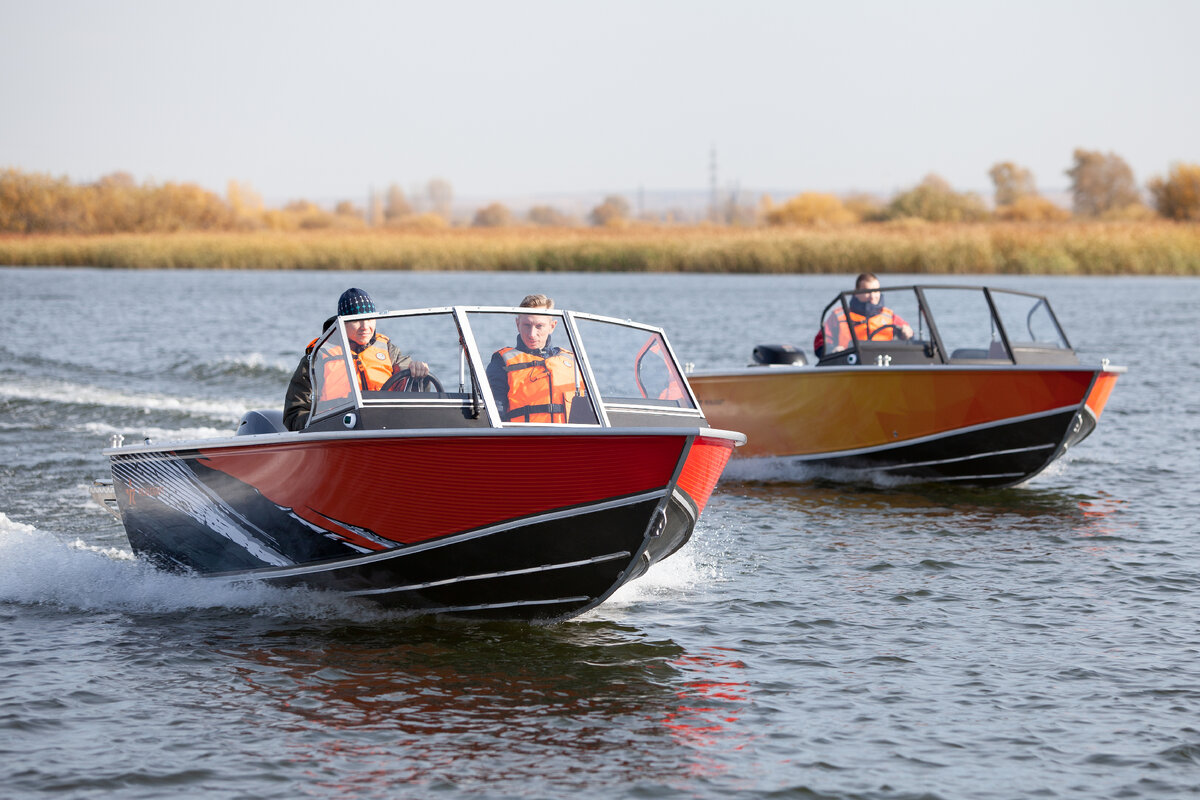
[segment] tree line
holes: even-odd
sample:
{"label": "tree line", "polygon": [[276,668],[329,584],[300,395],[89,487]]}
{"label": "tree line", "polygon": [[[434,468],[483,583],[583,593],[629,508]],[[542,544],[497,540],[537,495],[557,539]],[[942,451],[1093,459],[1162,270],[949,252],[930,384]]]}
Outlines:
{"label": "tree line", "polygon": [[916,219],[938,222],[979,222],[989,220],[1040,222],[1064,221],[1069,219],[1144,220],[1158,217],[1181,221],[1200,221],[1200,164],[1175,163],[1166,177],[1156,176],[1145,185],[1152,203],[1147,206],[1129,165],[1117,154],[1075,149],[1072,167],[1065,171],[1071,182],[1072,209],[1067,210],[1040,194],[1031,171],[1012,162],[998,162],[988,172],[994,187],[993,206],[990,210],[978,194],[956,191],[938,175],[930,174],[917,185],[883,204],[868,196],[845,198],[819,193],[802,193],[777,206],[766,198],[763,215],[769,225],[830,225],[864,222]]}
{"label": "tree line", "polygon": [[[396,183],[382,192],[370,191],[365,209],[346,199],[329,211],[308,200],[296,200],[276,209],[266,208],[255,191],[231,180],[224,198],[193,183],[137,183],[128,173],[116,172],[92,183],[74,183],[67,179],[9,168],[0,171],[0,233],[112,234],[208,230],[223,231],[342,229],[437,229],[460,223],[487,229],[523,225],[562,227],[581,225],[619,227],[643,222],[668,223],[684,221],[684,214],[634,215],[627,199],[615,194],[604,198],[582,221],[548,205],[533,206],[521,219],[499,201],[477,209],[469,221],[452,219],[453,188],[447,180],[433,179],[411,200]],[[755,208],[743,208],[731,200],[723,209],[710,209],[710,217],[731,226],[830,226],[911,219],[935,222],[977,222],[989,220],[1052,222],[1070,219],[1137,220],[1158,217],[1181,221],[1200,221],[1200,164],[1174,164],[1166,176],[1154,176],[1145,186],[1152,203],[1147,206],[1129,165],[1116,154],[1076,149],[1070,170],[1072,209],[1064,209],[1039,193],[1032,172],[1012,162],[998,162],[988,173],[994,187],[992,209],[975,193],[958,191],[934,173],[886,202],[864,195],[846,197],[807,191],[778,204],[765,196]]]}

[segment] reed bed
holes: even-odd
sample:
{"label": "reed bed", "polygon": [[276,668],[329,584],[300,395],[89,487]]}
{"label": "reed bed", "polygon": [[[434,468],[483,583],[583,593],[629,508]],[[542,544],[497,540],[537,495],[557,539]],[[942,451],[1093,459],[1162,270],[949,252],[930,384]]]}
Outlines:
{"label": "reed bed", "polygon": [[1200,224],[1163,221],[1115,222],[931,224],[927,223],[875,223],[823,229],[684,227],[455,229],[412,231],[217,232],[154,234],[0,236],[0,265],[123,268],[558,271],[639,271],[733,273],[846,273],[985,274],[1200,275]]}

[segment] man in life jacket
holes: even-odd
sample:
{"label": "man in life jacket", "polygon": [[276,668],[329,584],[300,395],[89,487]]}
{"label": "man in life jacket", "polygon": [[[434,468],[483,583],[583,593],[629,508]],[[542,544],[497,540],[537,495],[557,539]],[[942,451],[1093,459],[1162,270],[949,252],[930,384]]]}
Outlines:
{"label": "man in life jacket", "polygon": [[856,280],[856,292],[849,301],[849,324],[840,304],[835,306],[814,339],[814,351],[818,357],[844,350],[851,344],[851,326],[855,340],[860,341],[890,341],[896,338],[911,339],[914,331],[909,324],[891,309],[883,306],[879,280],[873,273],[861,273]]}
{"label": "man in life jacket", "polygon": [[[402,353],[386,336],[377,333],[375,319],[346,321],[345,326],[360,389],[364,391],[378,391],[394,373],[409,370],[413,379],[429,375],[428,365]],[[309,367],[310,355],[319,337],[308,345],[290,381],[285,398],[283,422],[287,430],[296,431],[304,427],[312,407],[312,382]],[[319,356],[325,363],[317,366],[323,370],[322,401],[348,396],[351,390],[347,380],[340,346],[322,350]],[[333,325],[338,317],[377,312],[376,306],[366,291],[351,287],[341,295],[338,302],[337,315],[326,320],[322,331]]]}
{"label": "man in life jacket", "polygon": [[[487,377],[493,394],[500,406],[502,421],[564,423],[570,418],[572,403],[585,393],[573,352],[550,345],[550,336],[559,321],[555,317],[536,314],[521,314],[516,321],[518,335],[515,346],[503,348],[494,354],[487,369]],[[550,309],[554,307],[553,300],[541,293],[525,297],[519,307],[534,309]]]}

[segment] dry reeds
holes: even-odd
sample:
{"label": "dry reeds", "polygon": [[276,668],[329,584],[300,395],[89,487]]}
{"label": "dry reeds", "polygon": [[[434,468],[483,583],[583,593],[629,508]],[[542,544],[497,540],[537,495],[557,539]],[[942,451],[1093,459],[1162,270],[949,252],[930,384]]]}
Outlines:
{"label": "dry reeds", "polygon": [[820,228],[720,228],[716,227],[532,228],[263,232],[185,232],[169,234],[57,235],[0,235],[0,266],[79,266],[117,268],[437,270],[736,272],[747,273],[854,273],[863,271],[926,274],[979,274],[1200,275],[1200,225],[1170,221],[934,224],[910,221]]}

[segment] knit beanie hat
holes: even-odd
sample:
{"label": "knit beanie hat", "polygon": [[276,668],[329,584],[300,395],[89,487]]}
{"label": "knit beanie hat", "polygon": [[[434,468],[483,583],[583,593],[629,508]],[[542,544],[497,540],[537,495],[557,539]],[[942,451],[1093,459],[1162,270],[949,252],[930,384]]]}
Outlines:
{"label": "knit beanie hat", "polygon": [[339,297],[337,312],[339,316],[343,316],[367,313],[375,313],[377,309],[369,295],[363,290],[356,288],[349,288]]}

